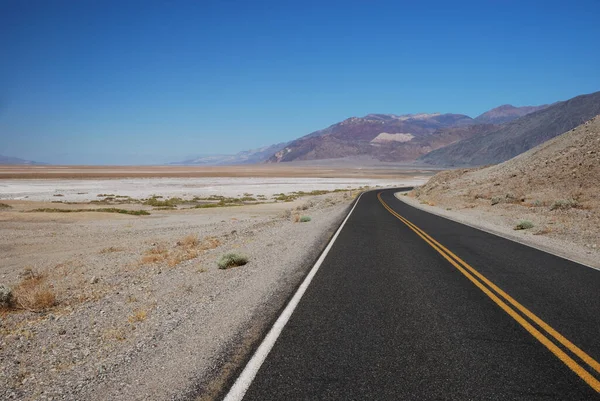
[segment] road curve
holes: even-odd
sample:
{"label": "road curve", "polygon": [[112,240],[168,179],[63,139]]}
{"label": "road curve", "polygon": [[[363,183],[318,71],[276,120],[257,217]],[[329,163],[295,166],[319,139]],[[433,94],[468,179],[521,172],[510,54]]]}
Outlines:
{"label": "road curve", "polygon": [[363,194],[271,350],[245,392],[243,400],[600,400],[600,272],[590,268],[414,208],[396,199],[392,189]]}

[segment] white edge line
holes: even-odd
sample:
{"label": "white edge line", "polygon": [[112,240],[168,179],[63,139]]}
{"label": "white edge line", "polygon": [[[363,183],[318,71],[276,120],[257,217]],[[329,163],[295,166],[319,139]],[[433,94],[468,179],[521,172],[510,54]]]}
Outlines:
{"label": "white edge line", "polygon": [[250,360],[225,397],[223,401],[241,401],[255,377],[291,316],[311,282],[346,223],[352,213],[362,197],[363,193],[361,194],[321,255],[312,268],[296,292],[274,324]]}
{"label": "white edge line", "polygon": [[395,198],[409,206],[425,212],[433,214],[437,216],[481,231],[521,244],[563,259],[600,272],[600,268],[592,266],[580,261],[558,254],[553,251],[527,242],[521,241],[521,238],[516,237],[512,237],[499,231],[481,227],[465,222],[453,217],[443,215],[434,210],[429,210],[417,205],[413,205],[407,202],[399,196],[403,191],[394,193]]}

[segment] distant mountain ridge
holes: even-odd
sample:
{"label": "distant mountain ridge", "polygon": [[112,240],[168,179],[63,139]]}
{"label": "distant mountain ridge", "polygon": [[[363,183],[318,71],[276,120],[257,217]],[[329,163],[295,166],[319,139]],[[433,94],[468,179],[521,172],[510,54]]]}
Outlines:
{"label": "distant mountain ridge", "polygon": [[478,116],[474,119],[477,123],[500,124],[506,123],[534,112],[548,107],[548,105],[534,106],[528,106],[516,107],[509,104],[506,104],[490,110]]}
{"label": "distant mountain ridge", "polygon": [[15,157],[7,156],[0,155],[0,165],[43,165],[47,163],[36,162]]}
{"label": "distant mountain ridge", "polygon": [[591,94],[583,95],[565,101],[559,102],[505,124],[496,129],[482,135],[478,135],[433,151],[419,158],[423,162],[434,165],[443,166],[471,166],[501,163],[544,142],[568,131],[586,122],[600,113],[600,91]]}
{"label": "distant mountain ridge", "polygon": [[[433,113],[433,114],[400,115],[388,114],[370,114],[363,117],[352,117],[322,130],[316,131],[291,142],[267,159],[267,163],[279,163],[283,162],[342,158],[346,157],[371,156],[380,161],[411,161],[435,148],[451,143],[477,133],[477,130],[468,129],[473,120],[466,115]],[[451,131],[444,131],[444,128],[456,128]]]}
{"label": "distant mountain ridge", "polygon": [[263,147],[246,151],[242,151],[231,155],[212,155],[200,157],[179,162],[169,163],[173,165],[224,165],[247,164],[254,164],[263,162],[275,152],[278,151],[288,144],[284,142],[273,145]]}
{"label": "distant mountain ridge", "polygon": [[499,124],[509,122],[547,106],[532,106],[516,107],[509,105],[503,105],[488,111],[473,119],[467,115],[450,113],[386,114],[371,113],[363,117],[351,117],[328,127],[308,134],[292,141],[229,155],[215,155],[196,158],[170,164],[181,165],[213,165],[267,163],[276,163],[331,159],[346,159],[366,156],[384,162],[411,162],[430,152],[469,138],[483,135],[499,128]]}

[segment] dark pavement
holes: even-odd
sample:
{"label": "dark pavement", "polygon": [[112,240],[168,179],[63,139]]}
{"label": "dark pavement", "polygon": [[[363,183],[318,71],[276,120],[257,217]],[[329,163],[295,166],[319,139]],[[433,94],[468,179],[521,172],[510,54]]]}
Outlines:
{"label": "dark pavement", "polygon": [[[244,400],[581,400],[600,399],[598,392],[537,339],[437,251],[383,206],[376,194],[398,214],[413,223],[471,266],[595,360],[600,360],[600,272],[517,243],[448,220],[408,206],[394,197],[394,189],[364,194],[245,395]],[[597,381],[600,375],[566,347],[524,315],[516,311]]]}

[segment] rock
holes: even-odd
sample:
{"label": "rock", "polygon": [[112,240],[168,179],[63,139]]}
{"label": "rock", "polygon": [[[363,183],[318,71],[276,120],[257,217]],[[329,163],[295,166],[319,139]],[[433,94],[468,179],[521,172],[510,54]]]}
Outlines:
{"label": "rock", "polygon": [[8,307],[11,305],[12,301],[12,291],[9,287],[0,284],[0,307]]}
{"label": "rock", "polygon": [[95,284],[99,282],[99,278],[95,276],[93,276],[90,280],[90,284]]}

